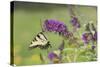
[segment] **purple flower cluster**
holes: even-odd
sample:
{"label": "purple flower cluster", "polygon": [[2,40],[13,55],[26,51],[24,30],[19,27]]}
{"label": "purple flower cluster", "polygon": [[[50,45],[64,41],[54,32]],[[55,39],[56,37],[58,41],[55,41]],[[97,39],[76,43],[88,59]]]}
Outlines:
{"label": "purple flower cluster", "polygon": [[63,35],[65,33],[68,31],[67,28],[67,27],[64,23],[57,20],[49,19],[50,20],[45,20],[45,21],[43,26],[46,31],[55,32],[56,32]]}
{"label": "purple flower cluster", "polygon": [[89,42],[92,38],[91,34],[89,33],[83,33],[82,37],[82,41],[83,39],[84,43],[88,44],[86,43],[90,43]]}
{"label": "purple flower cluster", "polygon": [[78,28],[80,28],[80,24],[77,17],[72,17],[71,22],[73,26],[73,27]]}
{"label": "purple flower cluster", "polygon": [[47,20],[46,19],[43,25],[43,29],[46,31],[59,33],[59,35],[61,35],[67,38],[71,37],[72,35],[73,37],[73,33],[69,31],[68,30],[67,26],[62,22],[57,20],[51,19]]}
{"label": "purple flower cluster", "polygon": [[[95,48],[94,43],[95,42],[97,41],[97,33],[96,29],[93,24],[94,23],[88,23],[86,26],[85,32],[86,31],[88,32],[83,33],[82,38],[82,39],[86,45],[87,44],[90,42],[92,43],[92,49],[94,49]],[[92,33],[93,30],[95,33]]]}

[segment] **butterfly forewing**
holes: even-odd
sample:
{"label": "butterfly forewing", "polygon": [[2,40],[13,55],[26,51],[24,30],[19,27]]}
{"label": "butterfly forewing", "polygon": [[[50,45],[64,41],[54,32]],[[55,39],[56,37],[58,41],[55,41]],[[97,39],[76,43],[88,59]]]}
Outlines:
{"label": "butterfly forewing", "polygon": [[41,32],[38,34],[41,39],[46,41],[47,39],[45,35]]}

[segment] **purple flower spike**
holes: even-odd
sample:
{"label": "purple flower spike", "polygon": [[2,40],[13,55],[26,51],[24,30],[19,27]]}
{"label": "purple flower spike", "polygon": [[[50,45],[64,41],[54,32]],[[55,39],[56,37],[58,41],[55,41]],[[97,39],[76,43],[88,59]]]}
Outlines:
{"label": "purple flower spike", "polygon": [[68,31],[67,30],[67,27],[64,23],[57,20],[49,19],[50,20],[45,20],[44,25],[43,25],[45,30],[49,31],[50,32],[54,32],[61,33],[63,36],[64,32]]}
{"label": "purple flower spike", "polygon": [[80,24],[77,17],[72,17],[71,21],[72,25],[76,28],[80,28]]}

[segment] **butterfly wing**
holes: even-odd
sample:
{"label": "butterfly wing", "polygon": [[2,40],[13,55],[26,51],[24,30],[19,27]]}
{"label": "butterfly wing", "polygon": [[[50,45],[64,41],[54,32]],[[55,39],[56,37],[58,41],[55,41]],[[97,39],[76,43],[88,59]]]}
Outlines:
{"label": "butterfly wing", "polygon": [[34,38],[29,47],[30,48],[42,47],[43,46],[44,47],[48,42],[48,41],[45,35],[41,32],[40,33],[39,32],[35,38]]}

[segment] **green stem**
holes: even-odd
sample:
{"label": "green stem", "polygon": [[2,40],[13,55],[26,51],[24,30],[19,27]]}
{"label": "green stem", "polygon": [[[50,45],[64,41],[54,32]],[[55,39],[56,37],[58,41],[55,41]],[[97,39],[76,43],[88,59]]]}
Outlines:
{"label": "green stem", "polygon": [[68,62],[71,62],[71,60],[69,56],[67,54],[67,58]]}

